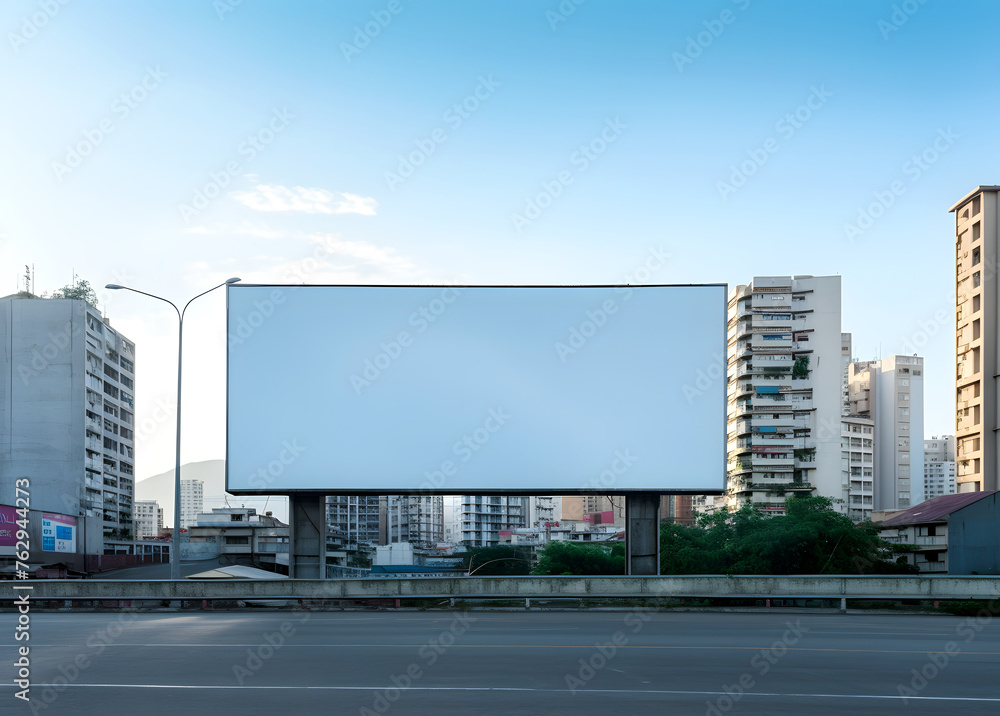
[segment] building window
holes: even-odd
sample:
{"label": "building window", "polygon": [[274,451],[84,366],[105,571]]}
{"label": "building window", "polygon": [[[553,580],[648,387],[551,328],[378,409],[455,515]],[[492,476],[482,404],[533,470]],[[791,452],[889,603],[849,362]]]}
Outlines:
{"label": "building window", "polygon": [[972,275],[973,283],[973,288],[979,287],[981,283],[981,273],[978,271]]}
{"label": "building window", "polygon": [[249,545],[249,536],[226,536],[225,539],[225,544],[230,545]]}

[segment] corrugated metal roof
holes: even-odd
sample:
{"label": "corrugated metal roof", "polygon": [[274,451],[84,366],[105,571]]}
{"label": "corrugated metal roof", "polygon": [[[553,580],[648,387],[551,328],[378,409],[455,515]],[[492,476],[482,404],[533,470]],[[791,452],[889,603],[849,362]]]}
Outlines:
{"label": "corrugated metal roof", "polygon": [[899,526],[942,521],[946,521],[948,516],[952,513],[990,495],[996,494],[994,490],[984,492],[962,493],[937,497],[919,504],[881,523],[883,527]]}

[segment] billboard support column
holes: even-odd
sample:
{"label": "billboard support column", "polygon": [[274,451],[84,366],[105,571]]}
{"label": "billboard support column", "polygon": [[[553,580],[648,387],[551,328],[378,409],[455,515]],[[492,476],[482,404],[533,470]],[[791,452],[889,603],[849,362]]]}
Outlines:
{"label": "billboard support column", "polygon": [[660,575],[660,566],[659,512],[660,504],[660,495],[656,493],[630,493],[625,496],[626,546],[626,575]]}
{"label": "billboard support column", "polygon": [[294,493],[289,496],[290,540],[289,577],[293,579],[325,579],[325,544],[326,540],[325,495],[318,493]]}

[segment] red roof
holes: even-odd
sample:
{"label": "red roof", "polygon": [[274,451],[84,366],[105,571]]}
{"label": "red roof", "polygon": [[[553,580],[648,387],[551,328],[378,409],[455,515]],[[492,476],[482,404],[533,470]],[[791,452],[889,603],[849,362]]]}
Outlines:
{"label": "red roof", "polygon": [[886,527],[907,525],[946,521],[950,514],[988,496],[993,495],[997,491],[986,491],[984,492],[961,493],[941,496],[921,503],[883,522],[881,526]]}

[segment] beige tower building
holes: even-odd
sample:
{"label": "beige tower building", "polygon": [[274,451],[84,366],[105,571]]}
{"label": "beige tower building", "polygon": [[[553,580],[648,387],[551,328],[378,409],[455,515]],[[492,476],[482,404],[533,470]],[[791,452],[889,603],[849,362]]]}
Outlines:
{"label": "beige tower building", "polygon": [[1000,373],[998,346],[1000,342],[997,283],[998,241],[998,194],[1000,186],[979,186],[949,209],[955,216],[956,274],[956,431],[957,491],[961,493],[1000,489],[998,482],[997,443],[1000,439],[997,396],[997,377]]}

